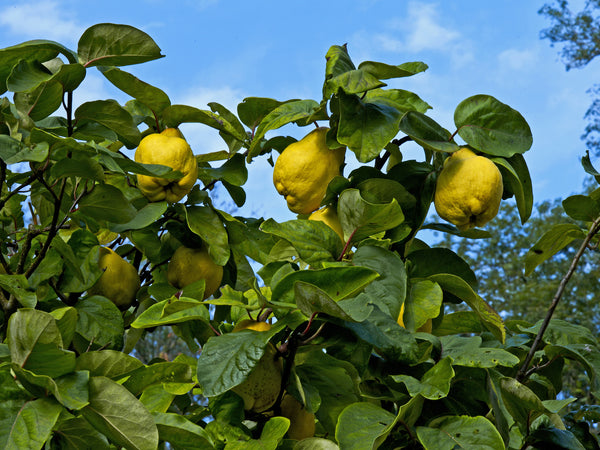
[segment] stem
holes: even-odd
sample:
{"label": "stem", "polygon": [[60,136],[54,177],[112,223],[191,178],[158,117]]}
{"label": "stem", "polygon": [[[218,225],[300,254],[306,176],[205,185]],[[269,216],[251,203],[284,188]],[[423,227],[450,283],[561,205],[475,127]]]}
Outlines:
{"label": "stem", "polygon": [[338,258],[338,261],[342,261],[342,260],[344,256],[348,250],[354,236],[357,230],[355,229],[350,236],[348,240],[345,244],[344,248],[342,252]]}
{"label": "stem", "polygon": [[69,137],[72,136],[74,130],[73,125],[72,115],[73,101],[73,93],[74,92],[71,91],[67,92],[67,100],[66,105],[64,105],[66,111],[67,125],[67,134]]}
{"label": "stem", "polygon": [[542,340],[544,334],[549,324],[555,310],[563,294],[567,284],[575,271],[578,263],[592,238],[600,231],[600,216],[593,223],[589,231],[579,249],[573,259],[567,272],[561,281],[549,309],[529,352],[523,364],[517,373],[516,377],[517,381],[521,381],[526,377],[528,368]]}

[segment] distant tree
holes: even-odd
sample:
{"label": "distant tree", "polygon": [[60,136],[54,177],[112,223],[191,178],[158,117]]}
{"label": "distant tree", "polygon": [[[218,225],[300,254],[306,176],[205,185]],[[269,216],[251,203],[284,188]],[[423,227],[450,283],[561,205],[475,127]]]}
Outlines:
{"label": "distant tree", "polygon": [[[560,0],[551,4],[546,4],[539,10],[540,14],[548,17],[553,25],[541,31],[541,38],[550,40],[552,47],[556,44],[563,45],[560,53],[567,70],[574,68],[582,68],[600,54],[600,0],[587,0],[582,11],[575,13],[571,10],[567,0]],[[600,155],[600,84],[595,84],[588,91],[593,98],[592,103],[586,112],[584,116],[588,123],[581,138],[596,156]]]}

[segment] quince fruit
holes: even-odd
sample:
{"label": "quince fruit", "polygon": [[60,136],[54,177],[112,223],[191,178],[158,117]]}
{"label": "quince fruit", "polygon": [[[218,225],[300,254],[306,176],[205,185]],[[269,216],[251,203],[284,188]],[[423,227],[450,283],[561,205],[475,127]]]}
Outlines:
{"label": "quince fruit", "polygon": [[327,186],[334,177],[340,174],[340,166],[344,163],[345,147],[330,149],[326,144],[326,135],[329,128],[321,127],[312,131],[301,140],[287,146],[275,162],[273,177],[274,184],[278,192],[285,197],[289,209],[295,213],[308,214],[318,209],[326,193]]}
{"label": "quince fruit", "polygon": [[218,265],[213,261],[205,247],[199,249],[180,246],[174,253],[167,267],[167,279],[170,284],[178,289],[182,289],[186,286],[201,279],[205,279],[205,288],[203,298],[205,299],[214,294],[221,284],[223,276],[223,266]]}
{"label": "quince fruit", "polygon": [[158,164],[167,166],[182,173],[183,177],[177,180],[137,174],[138,188],[152,202],[165,200],[171,203],[177,202],[190,192],[198,177],[198,167],[196,159],[189,145],[179,130],[174,128],[168,128],[159,133],[154,133],[147,136],[142,139],[135,153],[134,158],[136,162],[147,164]]}
{"label": "quince fruit", "polygon": [[308,217],[308,220],[314,220],[323,222],[336,232],[340,237],[343,242],[344,240],[344,235],[343,230],[338,218],[337,212],[335,208],[329,205],[314,212]]}
{"label": "quince fruit", "polygon": [[266,331],[270,330],[271,326],[268,322],[252,320],[253,319],[243,319],[234,326],[233,332],[235,332],[248,329],[258,331]]}
{"label": "quince fruit", "polygon": [[477,226],[482,226],[489,222],[497,215],[503,192],[503,185],[502,176],[499,170],[491,160],[483,156],[478,156],[470,148],[464,147],[446,159],[438,180],[434,200],[436,211],[441,217],[457,226],[459,230],[464,231]]}
{"label": "quince fruit", "polygon": [[140,288],[140,279],[137,271],[133,265],[129,263],[111,249],[106,247],[101,247],[98,266],[104,272],[92,287],[87,292],[93,295],[100,295],[105,297],[112,301],[116,306],[123,310],[127,309],[134,303],[138,289]]}
{"label": "quince fruit", "polygon": [[[420,327],[415,331],[420,332],[424,332],[431,333],[432,329],[432,319],[430,318]],[[404,302],[401,306],[400,312],[398,317],[397,322],[401,327],[406,328],[403,319],[403,317],[405,309],[405,305]]]}
{"label": "quince fruit", "polygon": [[[266,411],[274,405],[279,395],[282,381],[283,364],[274,345],[270,342],[266,347],[263,355],[254,367],[244,382],[231,389],[242,398],[244,402],[244,409],[250,411],[258,413]],[[247,321],[241,321],[237,330],[233,329],[235,333],[249,328],[258,331],[267,331],[272,327],[268,323],[249,320]]]}
{"label": "quince fruit", "polygon": [[305,409],[303,404],[290,394],[286,393],[281,402],[281,415],[289,419],[290,421],[290,426],[287,432],[288,438],[296,440],[302,440],[314,436],[316,427],[315,422],[315,414],[309,412]]}

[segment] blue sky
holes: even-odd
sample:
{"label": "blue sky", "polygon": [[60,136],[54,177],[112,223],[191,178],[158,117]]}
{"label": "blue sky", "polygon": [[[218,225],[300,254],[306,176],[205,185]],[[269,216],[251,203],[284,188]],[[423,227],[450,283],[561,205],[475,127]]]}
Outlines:
{"label": "blue sky", "polygon": [[[164,90],[174,103],[182,103],[205,109],[208,102],[216,101],[235,111],[236,105],[246,96],[263,96],[277,99],[304,98],[320,100],[326,51],[331,45],[347,43],[350,55],[356,64],[367,59],[396,65],[409,61],[422,61],[430,65],[426,73],[390,82],[390,86],[414,91],[433,107],[429,114],[453,132],[453,110],[462,99],[477,94],[490,94],[521,112],[532,127],[534,145],[525,156],[531,171],[536,201],[579,193],[584,174],[579,161],[586,151],[580,138],[585,126],[583,116],[592,99],[586,92],[597,80],[598,62],[593,62],[583,69],[566,72],[555,48],[539,38],[539,32],[550,23],[537,13],[544,1],[505,0],[500,2],[473,0],[458,1],[426,0],[289,1],[157,0],[120,1],[36,0],[4,1],[0,22],[0,48],[39,38],[55,40],[75,49],[80,35],[87,27],[100,22],[124,23],[142,29],[153,37],[166,57],[146,64],[125,68],[143,80]],[[271,183],[271,169],[263,157],[250,166],[250,178],[247,185],[248,201],[239,214],[272,217],[278,220],[293,218]],[[90,71],[75,100],[79,103],[94,99],[115,98],[122,102],[127,101],[95,71]],[[224,148],[216,132],[206,127],[184,124],[182,129],[196,154]],[[285,132],[300,138],[306,130],[286,127]],[[421,157],[414,147],[406,157]],[[575,7],[582,2],[571,2]]]}

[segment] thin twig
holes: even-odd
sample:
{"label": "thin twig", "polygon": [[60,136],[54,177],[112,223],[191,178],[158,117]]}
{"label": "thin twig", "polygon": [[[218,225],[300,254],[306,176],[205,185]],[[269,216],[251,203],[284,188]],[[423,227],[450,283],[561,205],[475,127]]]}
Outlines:
{"label": "thin twig", "polygon": [[561,281],[549,309],[537,335],[527,356],[516,376],[517,381],[521,381],[526,377],[528,368],[542,340],[544,334],[549,324],[555,310],[565,290],[567,284],[575,271],[578,263],[592,238],[600,231],[600,216],[593,223],[589,231],[579,249],[573,259],[567,272]]}

